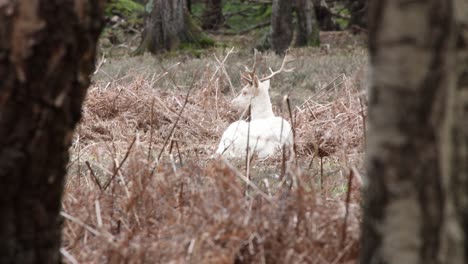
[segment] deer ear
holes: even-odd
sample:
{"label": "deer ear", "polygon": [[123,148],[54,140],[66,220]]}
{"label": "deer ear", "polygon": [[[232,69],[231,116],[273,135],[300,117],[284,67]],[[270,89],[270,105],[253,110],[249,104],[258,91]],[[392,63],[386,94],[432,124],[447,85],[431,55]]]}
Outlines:
{"label": "deer ear", "polygon": [[259,87],[259,81],[257,76],[255,74],[253,77],[253,85],[257,90]]}

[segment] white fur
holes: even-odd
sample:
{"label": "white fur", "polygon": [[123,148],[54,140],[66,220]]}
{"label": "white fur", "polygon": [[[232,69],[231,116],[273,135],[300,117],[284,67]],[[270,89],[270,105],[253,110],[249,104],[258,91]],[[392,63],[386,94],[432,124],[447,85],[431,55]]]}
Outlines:
{"label": "white fur", "polygon": [[249,142],[249,154],[256,153],[259,158],[266,158],[280,153],[283,145],[290,147],[293,143],[291,126],[289,122],[280,117],[274,115],[269,94],[269,80],[260,83],[255,79],[253,84],[244,88],[239,96],[234,99],[231,103],[233,107],[243,111],[251,103],[251,122],[240,120],[233,123],[227,128],[223,134],[216,153],[229,158],[236,158],[245,157],[247,148],[247,138]]}

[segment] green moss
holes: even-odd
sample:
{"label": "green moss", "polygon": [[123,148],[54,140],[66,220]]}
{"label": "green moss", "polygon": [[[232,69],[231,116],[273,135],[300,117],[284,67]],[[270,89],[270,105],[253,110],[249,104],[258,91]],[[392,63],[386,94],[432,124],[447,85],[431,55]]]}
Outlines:
{"label": "green moss", "polygon": [[[238,2],[224,1],[223,6],[223,14],[226,15],[227,20],[226,23],[226,31],[235,33],[246,29],[252,26],[257,25],[270,20],[271,14],[271,6],[263,4],[257,4],[250,2]],[[194,20],[198,23],[200,22],[203,15],[203,11],[205,7],[205,3],[193,3],[192,6],[192,11]]]}
{"label": "green moss", "polygon": [[198,48],[205,48],[210,47],[215,45],[215,41],[208,37],[199,27],[191,15],[187,12],[186,12],[185,16],[187,31],[187,36],[186,36],[182,39],[183,45],[182,43],[182,48],[187,45],[192,46]]}
{"label": "green moss", "polygon": [[138,16],[144,12],[144,7],[140,4],[131,0],[111,0],[109,4],[107,6],[105,11],[107,16],[110,16],[116,13],[121,14],[124,16],[129,18]]}

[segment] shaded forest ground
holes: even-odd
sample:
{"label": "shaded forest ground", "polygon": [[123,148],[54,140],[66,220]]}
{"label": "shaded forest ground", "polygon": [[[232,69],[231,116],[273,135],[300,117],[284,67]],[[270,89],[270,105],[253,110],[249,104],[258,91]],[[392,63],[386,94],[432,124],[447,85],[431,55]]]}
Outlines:
{"label": "shaded forest ground", "polygon": [[[362,183],[366,99],[363,70],[367,57],[361,38],[345,32],[322,32],[322,47],[292,49],[294,72],[281,74],[271,81],[271,93],[275,112],[289,120],[290,115],[282,99],[287,94],[291,97],[298,159],[286,162],[281,156],[267,161],[253,160],[248,170],[253,182],[246,183],[247,168],[244,160],[229,161],[212,156],[223,130],[240,116],[230,110],[228,103],[239,90],[239,71],[252,63],[252,51],[248,46],[255,41],[255,33],[246,37],[218,37],[218,41],[226,44],[195,54],[191,51],[153,56],[128,57],[129,49],[122,46],[118,58],[103,56],[90,88],[83,112],[83,119],[75,135],[63,204],[64,232],[62,252],[67,262],[92,263],[357,263],[360,211],[360,187]],[[282,58],[270,53],[264,53],[261,70],[266,73],[267,66],[278,68]],[[237,52],[229,56],[222,65],[216,59],[223,61],[231,44]]]}

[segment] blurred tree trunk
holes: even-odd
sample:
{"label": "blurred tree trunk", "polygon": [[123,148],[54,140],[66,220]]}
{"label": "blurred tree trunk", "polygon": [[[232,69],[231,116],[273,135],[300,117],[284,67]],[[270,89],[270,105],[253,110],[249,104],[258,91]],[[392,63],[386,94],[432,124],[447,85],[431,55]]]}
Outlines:
{"label": "blurred tree trunk", "polygon": [[292,40],[293,35],[292,12],[292,2],[289,0],[273,0],[272,6],[271,25],[271,44],[274,51],[278,54],[282,54],[289,46]]}
{"label": "blurred tree trunk", "polygon": [[332,31],[339,30],[340,28],[338,24],[333,21],[333,15],[329,7],[322,5],[322,1],[318,0],[312,0],[313,2],[315,13],[316,19],[318,23],[320,30],[325,31]]}
{"label": "blurred tree trunk", "polygon": [[190,43],[199,46],[213,45],[212,41],[207,38],[194,22],[190,14],[186,8],[186,0],[149,0],[146,6],[146,14],[145,23],[142,36],[142,40],[139,47],[134,54],[140,54],[146,51],[155,53],[172,50],[178,48],[185,43]]}
{"label": "blurred tree trunk", "polygon": [[222,0],[206,0],[205,8],[203,13],[202,20],[202,29],[217,30],[222,25],[224,21],[224,17],[222,11]]}
{"label": "blurred tree trunk", "polygon": [[465,263],[468,263],[468,168],[468,15],[465,10],[468,10],[468,2],[463,0],[456,0],[454,6],[456,18],[458,32],[457,37],[457,56],[456,64],[458,67],[457,72],[458,76],[456,89],[453,95],[454,107],[453,127],[447,133],[452,136],[451,147],[453,148],[450,152],[454,156],[448,155],[450,170],[450,174],[452,178],[450,188],[450,193],[455,201],[456,213],[459,218],[463,231],[460,235],[464,237],[464,251]]}
{"label": "blurred tree trunk", "polygon": [[59,215],[69,149],[74,129],[81,116],[81,108],[90,80],[89,76],[93,71],[97,40],[103,25],[104,1],[5,0],[0,2],[0,177],[0,263],[60,263],[59,246],[60,248],[62,219]]}
{"label": "blurred tree trunk", "polygon": [[351,16],[350,23],[349,21],[349,26],[357,26],[363,28],[367,28],[367,18],[368,4],[368,0],[348,0],[349,11]]}
{"label": "blurred tree trunk", "polygon": [[369,103],[369,128],[367,142],[367,172],[369,179],[364,195],[364,214],[362,236],[361,263],[408,263],[467,263],[468,249],[466,242],[468,229],[467,220],[467,149],[467,83],[466,74],[468,67],[466,56],[460,61],[460,54],[466,54],[466,37],[461,41],[458,30],[462,27],[456,25],[455,10],[465,15],[466,5],[463,0],[437,0],[409,2],[405,4],[395,1],[372,0],[369,5],[369,40],[373,80]]}
{"label": "blurred tree trunk", "polygon": [[187,9],[190,14],[192,14],[192,1],[191,0],[187,0]]}
{"label": "blurred tree trunk", "polygon": [[311,0],[296,0],[295,3],[294,10],[297,16],[297,31],[296,46],[320,46],[320,31],[313,4]]}

